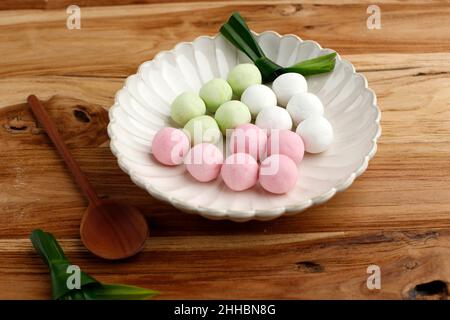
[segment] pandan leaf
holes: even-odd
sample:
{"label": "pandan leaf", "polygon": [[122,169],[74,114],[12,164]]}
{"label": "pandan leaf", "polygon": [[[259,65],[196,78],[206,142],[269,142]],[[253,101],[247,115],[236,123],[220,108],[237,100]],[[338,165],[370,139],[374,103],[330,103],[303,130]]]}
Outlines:
{"label": "pandan leaf", "polygon": [[327,72],[334,70],[336,53],[330,53],[330,54],[307,60],[300,62],[290,67],[284,69],[285,72],[296,72],[306,76],[306,75],[310,75]]}
{"label": "pandan leaf", "polygon": [[62,249],[52,234],[39,230],[35,230],[30,234],[30,239],[36,251],[42,258],[49,268],[51,277],[52,287],[52,298],[56,300],[119,300],[142,299],[155,296],[160,293],[153,290],[133,286],[109,284],[103,284],[99,282],[94,278],[82,271],[80,273],[80,289],[69,289],[67,286],[67,280],[70,274],[67,274],[67,267],[71,265],[70,261],[66,257]]}
{"label": "pandan leaf", "polygon": [[272,81],[278,76],[284,73],[291,72],[299,73],[305,76],[332,71],[334,69],[336,53],[332,53],[324,56],[303,61],[286,68],[285,69],[266,57],[262,49],[257,42],[242,16],[238,12],[234,12],[230,17],[226,23],[220,28],[220,33],[232,44],[238,49],[244,53],[253,61],[260,71],[264,82],[268,82]]}
{"label": "pandan leaf", "polygon": [[[31,235],[30,239],[35,249],[42,258],[49,268],[50,272],[52,287],[52,299],[59,299],[65,295],[72,291],[72,290],[68,288],[66,282],[69,275],[66,271],[68,267],[71,263],[66,257],[61,247],[52,234],[39,230],[34,230]],[[99,283],[94,278],[81,271],[80,276],[80,286],[82,287],[88,284]]]}
{"label": "pandan leaf", "polygon": [[159,294],[159,292],[153,290],[137,287],[125,285],[103,284],[99,286],[93,286],[87,287],[84,291],[85,295],[94,300],[128,300],[143,299],[155,296]]}

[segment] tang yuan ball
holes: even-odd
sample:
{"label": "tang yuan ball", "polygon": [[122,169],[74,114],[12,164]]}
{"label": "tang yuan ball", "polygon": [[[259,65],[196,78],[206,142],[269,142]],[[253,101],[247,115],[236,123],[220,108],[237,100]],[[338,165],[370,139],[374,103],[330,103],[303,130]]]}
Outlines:
{"label": "tang yuan ball", "polygon": [[271,107],[263,109],[256,118],[255,124],[262,129],[266,129],[268,134],[270,134],[270,130],[275,129],[282,129],[291,130],[292,126],[292,120],[289,114],[285,109],[281,107],[275,106],[276,107]]}
{"label": "tang yuan ball", "polygon": [[236,153],[229,156],[225,161],[222,166],[221,171],[221,176],[224,182],[231,190],[238,191],[242,191],[248,189],[252,187],[256,184],[258,176],[258,171],[259,167],[258,164],[254,158],[248,154],[244,153]]}
{"label": "tang yuan ball", "polygon": [[198,95],[191,91],[187,91],[177,96],[175,100],[172,102],[171,109],[171,117],[175,122],[181,126],[183,126],[191,119],[198,116],[205,114],[206,111],[206,107],[204,102]]}
{"label": "tang yuan ball", "polygon": [[215,114],[215,118],[223,134],[225,134],[227,129],[233,129],[243,124],[251,122],[251,115],[249,110],[247,106],[241,102],[236,100],[231,100],[221,105],[217,110]]}
{"label": "tang yuan ball", "polygon": [[213,117],[205,115],[203,115],[194,118],[188,121],[184,127],[185,131],[189,137],[191,142],[193,145],[204,142],[209,143],[216,143],[222,137],[217,123]]}
{"label": "tang yuan ball", "polygon": [[303,141],[305,146],[305,150],[310,153],[319,153],[327,150],[331,145],[333,141],[333,129],[331,125],[328,120],[323,117],[318,116],[314,116],[306,119],[300,123],[295,132],[301,137]]}
{"label": "tang yuan ball", "polygon": [[188,152],[190,147],[189,140],[185,133],[179,129],[168,127],[164,127],[158,131],[153,140],[152,145],[151,151],[156,160],[163,164],[171,166],[181,164],[183,161],[183,159]]}
{"label": "tang yuan ball", "polygon": [[232,89],[228,82],[223,79],[217,78],[211,80],[204,84],[200,90],[199,94],[202,100],[205,102],[207,110],[212,113],[215,113],[218,107],[222,104],[232,99]]}
{"label": "tang yuan ball", "polygon": [[276,106],[277,102],[277,99],[274,92],[268,87],[264,85],[260,84],[256,84],[248,87],[243,93],[241,97],[241,101],[249,108],[251,115],[255,118],[261,110],[265,108],[270,107]]}
{"label": "tang yuan ball", "polygon": [[240,125],[234,130],[231,136],[230,143],[230,149],[232,153],[245,153],[249,154],[258,161],[264,154],[266,149],[267,136],[266,132],[255,125],[249,123],[249,124]]}
{"label": "tang yuan ball", "polygon": [[275,154],[282,154],[287,156],[293,160],[296,165],[299,165],[303,158],[304,154],[304,144],[302,140],[299,135],[294,132],[290,130],[273,130],[270,135],[267,142],[267,155],[269,156]]}
{"label": "tang yuan ball", "polygon": [[220,173],[220,171],[223,161],[223,155],[221,151],[213,144],[206,143],[198,144],[191,148],[184,161],[187,170],[191,175],[192,177],[201,182],[208,182],[213,180],[217,178]]}
{"label": "tang yuan ball", "polygon": [[250,86],[254,84],[261,84],[262,80],[261,74],[258,68],[254,64],[248,63],[238,64],[229,72],[227,80],[236,96],[240,97],[244,91]]}
{"label": "tang yuan ball", "polygon": [[286,108],[293,120],[295,125],[297,125],[301,122],[307,118],[311,116],[322,116],[324,112],[324,108],[321,101],[315,94],[307,92],[302,92],[294,95],[289,101]]}
{"label": "tang yuan ball", "polygon": [[292,98],[294,94],[301,92],[307,92],[307,83],[305,78],[301,74],[295,73],[286,73],[281,75],[275,79],[272,85],[272,89],[275,93],[278,100],[278,104],[282,106],[286,106],[291,98]]}
{"label": "tang yuan ball", "polygon": [[293,189],[297,182],[298,178],[298,170],[297,166],[292,159],[285,155],[279,154],[274,154],[265,159],[261,164],[259,174],[259,182],[263,189],[275,194],[283,194],[288,192]]}

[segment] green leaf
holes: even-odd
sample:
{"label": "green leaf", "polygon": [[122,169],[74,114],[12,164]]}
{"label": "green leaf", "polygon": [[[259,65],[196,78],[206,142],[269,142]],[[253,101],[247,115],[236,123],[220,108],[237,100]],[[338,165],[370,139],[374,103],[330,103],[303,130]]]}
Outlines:
{"label": "green leaf", "polygon": [[85,289],[84,293],[89,299],[102,300],[128,300],[143,299],[153,297],[159,294],[159,292],[153,290],[137,287],[125,285],[103,284],[97,286],[90,286]]}
{"label": "green leaf", "polygon": [[233,13],[228,22],[229,25],[233,27],[234,30],[241,36],[242,40],[246,42],[253,51],[257,57],[263,57],[265,56],[263,51],[257,42],[250,30],[248,26],[243,18],[238,12]]}
{"label": "green leaf", "polygon": [[274,79],[282,67],[277,64],[266,57],[247,25],[245,21],[239,13],[235,11],[229,19],[220,29],[221,34],[237,48],[244,53],[253,61],[260,71],[264,82],[270,81]]}
{"label": "green leaf", "polygon": [[48,266],[52,260],[67,260],[62,249],[51,234],[43,231],[39,229],[32,231],[31,236],[30,234],[30,239],[35,249],[42,258]]}
{"label": "green leaf", "polygon": [[35,249],[42,258],[49,268],[51,277],[52,287],[52,298],[56,300],[88,300],[99,299],[103,300],[132,299],[142,299],[151,297],[160,294],[156,291],[132,286],[123,285],[105,284],[100,283],[94,278],[82,271],[80,273],[80,289],[69,289],[67,286],[67,280],[70,274],[67,274],[67,267],[71,265],[70,261],[66,257],[62,249],[52,234],[39,230],[35,230],[30,234],[30,239]]}
{"label": "green leaf", "polygon": [[[52,299],[58,299],[72,291],[72,290],[67,287],[67,279],[69,275],[67,271],[68,266],[72,264],[70,262],[66,257],[62,249],[59,244],[51,233],[47,233],[41,230],[35,230],[30,234],[30,239],[35,249],[47,265],[49,268],[52,285]],[[94,283],[98,283],[98,281],[84,272],[80,272],[80,283],[81,287],[88,284]]]}
{"label": "green leaf", "polygon": [[262,77],[264,83],[273,81],[276,77],[283,73],[283,68],[272,61],[266,57],[262,57],[254,61],[255,65],[257,66],[261,73]]}
{"label": "green leaf", "polygon": [[243,52],[253,61],[259,57],[258,55],[251,47],[241,36],[232,26],[227,24],[221,27],[220,32],[236,47],[241,51]]}
{"label": "green leaf", "polygon": [[333,71],[335,64],[336,53],[332,53],[326,55],[311,59],[300,62],[290,67],[284,68],[283,72],[296,72],[306,76],[307,75],[311,75],[326,72]]}
{"label": "green leaf", "polygon": [[336,53],[331,53],[331,54],[303,61],[286,68],[285,69],[266,57],[262,49],[257,42],[242,16],[238,12],[234,12],[230,17],[226,23],[220,28],[220,33],[232,44],[238,49],[244,53],[253,61],[260,71],[264,82],[268,82],[272,81],[281,74],[289,72],[294,72],[299,73],[305,76],[332,71],[334,69]]}
{"label": "green leaf", "polygon": [[72,290],[68,293],[57,299],[60,300],[91,300],[85,293],[85,287],[81,289],[74,289]]}

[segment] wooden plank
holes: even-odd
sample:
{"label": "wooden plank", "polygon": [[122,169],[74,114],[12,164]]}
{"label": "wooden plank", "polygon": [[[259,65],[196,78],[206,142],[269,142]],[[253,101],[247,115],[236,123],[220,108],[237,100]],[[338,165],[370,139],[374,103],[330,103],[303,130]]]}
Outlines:
{"label": "wooden plank", "polygon": [[[198,236],[154,237],[149,239],[142,253],[128,261],[112,263],[92,257],[82,246],[79,240],[68,239],[60,242],[72,262],[102,281],[138,285],[159,290],[162,294],[158,299],[203,299],[207,298],[250,299],[278,298],[283,299],[345,298],[364,299],[447,299],[446,283],[450,282],[450,230],[404,230],[395,232],[361,233],[332,233],[235,236]],[[50,296],[48,273],[45,266],[34,252],[28,240],[9,239],[0,241],[0,252],[2,260],[0,287],[10,289],[3,292],[2,298],[45,298]],[[381,272],[381,290],[369,290],[366,284],[368,276],[367,267],[372,264],[379,265]]]}
{"label": "wooden plank", "polygon": [[[61,96],[48,105],[53,114],[61,113],[60,100],[68,111],[60,124],[76,157],[102,195],[136,204],[148,215],[153,235],[185,235],[230,234],[318,232],[322,231],[395,230],[420,226],[425,228],[449,227],[450,189],[448,178],[450,171],[450,111],[448,107],[450,78],[450,59],[447,54],[429,53],[413,55],[382,54],[376,55],[351,55],[346,57],[365,73],[372,88],[377,92],[382,113],[383,132],[377,154],[370,164],[369,169],[353,186],[324,205],[292,217],[286,217],[270,222],[253,222],[242,224],[212,221],[182,213],[149,197],[146,192],[133,185],[126,174],[122,173],[108,147],[106,133],[96,126],[104,126],[106,121],[83,123],[73,115],[73,110],[83,106],[93,121],[99,116],[105,118],[107,113],[100,108],[111,106],[114,93],[121,84],[122,79],[94,78],[70,77],[45,77],[41,82],[47,84],[43,96],[47,97],[57,91]],[[77,237],[80,219],[86,204],[42,130],[37,128],[34,119],[23,105],[2,108],[0,112],[0,143],[2,168],[0,172],[1,201],[0,207],[5,214],[0,215],[0,237],[27,236],[32,227],[45,225],[47,229],[64,237]],[[12,86],[18,88],[17,94],[6,92],[12,90],[6,86],[2,95],[9,96],[11,102],[25,101],[27,91],[35,86],[33,77],[13,77]],[[49,218],[42,221],[41,217],[48,214]],[[73,101],[75,96],[85,98]]]}
{"label": "wooden plank", "polygon": [[34,93],[42,99],[47,100],[53,96],[59,94],[88,101],[92,104],[99,104],[108,108],[112,105],[115,92],[119,90],[124,84],[125,78],[123,77],[116,78],[112,77],[97,77],[57,76],[14,76],[0,79],[0,95],[2,98],[0,101],[0,108],[19,104],[23,104],[27,96]]}
{"label": "wooden plank", "polygon": [[[6,0],[1,2],[0,9],[29,9],[0,11],[0,204],[0,298],[49,298],[50,290],[47,270],[26,239],[33,228],[42,228],[55,234],[73,262],[103,281],[139,285],[163,291],[161,298],[365,298],[448,299],[450,276],[450,183],[450,108],[450,65],[449,48],[450,7],[448,1],[412,1],[406,5],[400,0],[377,1],[382,11],[382,29],[369,31],[366,27],[368,1],[345,0],[337,4],[333,1],[254,1],[167,3],[156,0],[122,0],[100,1],[82,0],[82,29],[69,31],[65,26],[67,0],[26,0],[21,2]],[[282,33],[294,33],[337,50],[368,78],[370,87],[375,90],[382,113],[383,132],[377,153],[366,172],[346,191],[325,204],[297,215],[268,222],[235,223],[226,221],[212,221],[180,212],[168,205],[155,200],[133,184],[119,168],[109,149],[106,131],[107,111],[126,76],[135,72],[139,64],[181,41],[189,41],[202,34],[214,34],[230,13],[239,9],[256,31],[272,29]],[[24,104],[26,97],[33,92],[45,100],[69,146],[101,195],[137,205],[148,217],[152,233],[142,254],[126,262],[108,263],[89,254],[79,241],[78,228],[86,203],[49,141]],[[380,265],[382,274],[382,290],[369,291],[366,286],[366,267],[371,264]]]}
{"label": "wooden plank", "polygon": [[[0,42],[9,44],[0,48],[0,74],[4,77],[20,75],[62,75],[123,77],[133,73],[139,64],[150,59],[159,51],[169,49],[181,41],[189,41],[200,35],[214,35],[231,12],[239,9],[248,20],[250,26],[256,31],[275,30],[281,33],[294,33],[304,38],[317,40],[325,47],[333,48],[342,54],[375,52],[449,52],[450,40],[446,30],[450,28],[450,5],[436,5],[432,6],[388,4],[383,7],[382,30],[368,30],[366,26],[366,5],[325,5],[317,6],[310,4],[295,6],[286,11],[286,5],[250,4],[239,5],[209,2],[183,4],[155,4],[124,7],[83,8],[81,30],[68,30],[65,25],[67,16],[63,10],[36,11],[36,10],[0,11]],[[420,25],[415,22],[420,15]],[[339,19],[335,16],[339,10]]]}
{"label": "wooden plank", "polygon": [[[123,86],[126,76],[79,76],[75,75],[63,76],[50,75],[46,76],[12,76],[5,78],[0,78],[0,108],[23,103],[30,93],[36,93],[43,99],[47,100],[57,93],[89,101],[90,103],[99,104],[107,108],[112,105],[115,92]],[[373,87],[379,92],[379,81],[394,80],[395,75],[411,76],[411,79],[416,79],[412,76],[423,77],[432,77],[437,78],[450,72],[450,61],[447,53],[394,54],[390,53],[379,53],[377,54],[351,54],[342,56],[353,64],[358,72],[365,74]],[[135,72],[137,67],[131,72]],[[387,83],[387,87],[392,84]],[[393,98],[401,97],[398,95]]]}
{"label": "wooden plank", "polygon": [[[62,9],[74,4],[74,0],[3,0],[0,4],[0,10],[34,9]],[[76,4],[81,7],[116,6],[147,4],[161,4],[185,2],[207,2],[207,0],[186,0],[182,1],[178,0],[77,0]],[[293,1],[279,0],[276,2],[289,5],[302,4],[335,4],[337,1],[329,0],[299,0]],[[245,1],[241,0],[231,0],[227,1],[214,1],[217,2],[234,2],[239,5],[259,3],[271,4],[274,2],[270,0],[260,1],[262,0],[249,0]],[[409,0],[407,4],[434,4],[449,3],[449,0],[430,0],[426,1],[422,0]],[[340,4],[363,4],[370,5],[375,3],[371,0],[340,0]],[[400,4],[404,4],[404,0],[378,0],[375,4],[389,4],[393,3]]]}

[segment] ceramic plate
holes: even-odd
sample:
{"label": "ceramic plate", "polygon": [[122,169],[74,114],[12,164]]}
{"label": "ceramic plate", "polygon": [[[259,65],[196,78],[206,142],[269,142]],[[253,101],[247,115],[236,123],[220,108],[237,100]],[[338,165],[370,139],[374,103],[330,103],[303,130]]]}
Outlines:
{"label": "ceramic plate", "polygon": [[[196,213],[211,219],[228,219],[236,221],[246,221],[251,219],[268,220],[287,214],[297,213],[317,204],[327,201],[339,191],[343,191],[351,185],[355,178],[364,172],[375,153],[377,140],[381,132],[380,115],[374,92],[368,88],[367,81],[363,75],[356,73],[352,64],[338,56],[334,72],[307,77],[309,91],[319,96],[325,106],[325,116],[333,126],[335,139],[330,149],[322,154],[306,154],[299,167],[299,181],[292,191],[283,195],[275,195],[264,191],[258,186],[242,192],[234,192],[227,188],[221,179],[208,183],[200,183],[191,178],[184,166],[170,167],[163,166],[153,159],[150,152],[153,138],[156,132],[164,126],[175,126],[170,119],[170,104],[177,95],[187,90],[198,91],[202,84],[213,78],[226,78],[229,71],[238,63],[250,62],[248,58],[229,43],[220,35],[213,37],[202,36],[189,43],[179,43],[173,50],[160,52],[153,60],[145,62],[140,66],[137,73],[127,78],[125,85],[116,95],[115,102],[109,112],[110,122],[108,129],[111,149],[117,158],[119,165],[137,185],[145,189],[153,196],[167,202],[184,211]],[[272,31],[254,35],[268,57],[283,66],[332,52],[313,41],[304,41],[293,35],[282,36]]]}

